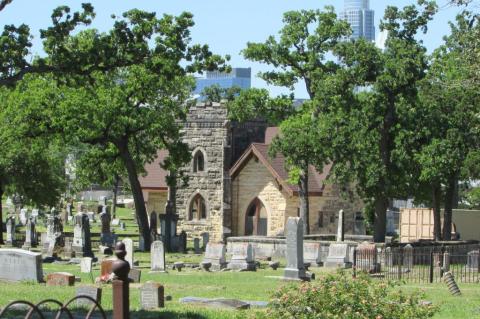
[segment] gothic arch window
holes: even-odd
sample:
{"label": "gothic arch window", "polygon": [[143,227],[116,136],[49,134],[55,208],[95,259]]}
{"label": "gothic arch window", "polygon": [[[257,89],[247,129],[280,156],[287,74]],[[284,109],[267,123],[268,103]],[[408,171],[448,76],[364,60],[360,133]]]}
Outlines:
{"label": "gothic arch window", "polygon": [[204,172],[205,170],[205,157],[203,153],[200,149],[199,149],[195,151],[193,158],[193,172],[197,173],[198,172]]}
{"label": "gothic arch window", "polygon": [[261,201],[256,197],[250,204],[247,209],[245,217],[245,235],[249,236],[250,235],[266,236],[268,227],[268,215],[265,207]]}
{"label": "gothic arch window", "polygon": [[207,218],[207,214],[206,203],[204,199],[201,194],[196,194],[192,200],[191,201],[189,206],[188,217],[189,220],[203,220]]}

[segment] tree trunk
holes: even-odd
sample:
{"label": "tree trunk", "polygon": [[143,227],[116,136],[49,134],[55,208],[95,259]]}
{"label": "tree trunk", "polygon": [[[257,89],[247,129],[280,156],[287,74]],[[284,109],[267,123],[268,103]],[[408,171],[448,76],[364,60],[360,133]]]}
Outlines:
{"label": "tree trunk", "polygon": [[451,236],[452,226],[451,228],[452,220],[452,215],[453,203],[454,199],[457,180],[456,176],[453,176],[449,179],[445,194],[444,216],[443,235],[443,240],[451,240]]}
{"label": "tree trunk", "polygon": [[3,197],[4,191],[3,192],[3,187],[0,183],[0,244],[2,245],[4,244],[3,237],[3,206],[1,201]]}
{"label": "tree trunk", "polygon": [[304,224],[304,235],[308,235],[310,233],[309,220],[309,208],[308,185],[308,163],[306,168],[302,169],[299,180],[298,185],[299,189],[300,211],[300,216],[303,220]]}
{"label": "tree trunk", "polygon": [[143,238],[145,246],[146,251],[150,251],[151,242],[150,238],[150,234],[149,223],[146,209],[143,195],[140,183],[138,177],[137,170],[133,159],[129,151],[128,146],[128,142],[122,139],[117,145],[121,158],[124,163],[127,170],[135,205],[136,214],[138,221],[138,223],[140,234]]}
{"label": "tree trunk", "polygon": [[441,223],[441,187],[440,183],[434,183],[432,187],[432,204],[433,208],[434,228],[434,241],[438,241],[442,240]]}
{"label": "tree trunk", "polygon": [[386,213],[388,206],[388,199],[383,196],[375,198],[375,210],[374,233],[374,242],[383,243],[385,242],[386,232]]}
{"label": "tree trunk", "polygon": [[117,204],[118,191],[119,177],[116,173],[115,176],[115,178],[113,192],[112,212],[113,218],[117,217],[116,216],[116,212]]}

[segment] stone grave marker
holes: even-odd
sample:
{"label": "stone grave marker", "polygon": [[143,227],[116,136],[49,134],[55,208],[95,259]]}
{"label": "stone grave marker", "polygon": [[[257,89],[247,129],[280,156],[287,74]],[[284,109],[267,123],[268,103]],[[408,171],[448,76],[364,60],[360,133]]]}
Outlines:
{"label": "stone grave marker", "polygon": [[154,241],[151,246],[151,271],[156,272],[156,271],[160,272],[164,272],[166,270],[165,263],[165,251],[164,246],[162,241]]}
{"label": "stone grave marker", "polygon": [[101,229],[101,239],[100,237],[101,244],[107,247],[113,247],[116,241],[116,237],[115,235],[111,233],[110,225],[111,221],[111,217],[109,213],[107,212],[102,212],[100,216],[101,224],[102,224]]}
{"label": "stone grave marker", "polygon": [[326,263],[325,262],[325,267],[330,267],[351,268],[352,264],[350,261],[349,256],[350,246],[346,243],[332,243],[329,248],[329,252]]}
{"label": "stone grave marker", "polygon": [[338,242],[343,242],[344,240],[344,211],[342,210],[340,210],[338,214],[337,235],[336,238],[337,243]]}
{"label": "stone grave marker", "polygon": [[80,261],[80,265],[81,273],[91,273],[92,269],[92,264],[93,258],[89,257],[83,257]]}
{"label": "stone grave marker", "polygon": [[6,232],[7,230],[6,239],[6,245],[12,247],[15,243],[15,217],[13,216],[8,216],[6,222]]}
{"label": "stone grave marker", "polygon": [[202,238],[202,247],[203,251],[206,251],[206,248],[209,241],[209,233],[207,232],[205,232],[201,234]]}
{"label": "stone grave marker", "polygon": [[113,271],[112,269],[113,263],[116,259],[103,259],[101,263],[101,268],[100,279],[104,281],[105,281],[109,278]]}
{"label": "stone grave marker", "polygon": [[140,270],[135,268],[131,268],[129,274],[128,273],[128,278],[134,283],[139,283],[141,279],[141,272]]}
{"label": "stone grave marker", "polygon": [[119,226],[120,222],[120,219],[116,218],[111,221],[111,225],[116,227]]}
{"label": "stone grave marker", "polygon": [[212,269],[210,270],[220,270],[226,267],[227,265],[225,257],[226,252],[226,248],[224,244],[220,243],[208,243],[207,245],[205,254],[203,259],[202,264],[206,263],[210,263],[211,264],[210,268]]}
{"label": "stone grave marker", "polygon": [[42,242],[43,247],[41,251],[49,257],[53,257],[57,253],[57,249],[59,248],[61,243],[63,239],[63,226],[60,219],[57,216],[51,215],[47,217],[47,229],[45,241]]}
{"label": "stone grave marker", "polygon": [[75,215],[74,222],[74,236],[72,245],[72,249],[75,253],[75,257],[80,258],[85,257],[89,257],[93,256],[92,248],[91,246],[91,242],[90,225],[88,217],[83,213],[79,213]]}
{"label": "stone grave marker", "polygon": [[408,244],[404,247],[403,248],[403,265],[406,271],[407,270],[412,270],[413,268],[413,254],[414,250],[412,245]]}
{"label": "stone grave marker", "polygon": [[46,285],[49,286],[73,286],[75,283],[75,277],[73,274],[66,272],[58,272],[54,273],[51,273],[47,275]]}
{"label": "stone grave marker", "polygon": [[227,267],[228,269],[244,271],[256,271],[256,266],[253,246],[249,243],[235,243],[232,247],[232,257]]}
{"label": "stone grave marker", "polygon": [[31,216],[36,217],[38,217],[39,213],[39,209],[34,208],[33,210],[32,208]]}
{"label": "stone grave marker", "polygon": [[198,238],[194,238],[193,242],[194,244],[194,253],[197,254],[201,254],[202,252],[200,245],[200,239]]}
{"label": "stone grave marker", "polygon": [[131,268],[133,268],[134,257],[134,253],[133,240],[130,238],[126,238],[121,241],[125,244],[126,253],[125,260],[129,263]]}
{"label": "stone grave marker", "polygon": [[31,218],[29,218],[26,223],[25,232],[25,241],[22,247],[22,249],[28,250],[36,244],[36,237],[35,224]]}
{"label": "stone grave marker", "polygon": [[150,224],[149,223],[150,231],[151,241],[152,243],[157,240],[158,236],[157,230],[158,226],[158,214],[154,211],[153,210],[150,214],[150,220],[149,218]]}
{"label": "stone grave marker", "polygon": [[321,244],[316,242],[306,242],[305,241],[303,250],[304,252],[304,262],[309,264],[310,262],[311,266],[318,267],[322,265],[321,256]]}
{"label": "stone grave marker", "polygon": [[474,250],[467,253],[467,268],[471,270],[477,271],[479,270],[480,262],[479,264],[480,256],[480,251],[478,250]]}
{"label": "stone grave marker", "polygon": [[377,254],[376,245],[372,243],[365,242],[358,245],[356,252],[356,265],[357,269],[365,271],[371,273],[376,272],[379,266],[377,263]]}
{"label": "stone grave marker", "polygon": [[22,208],[21,210],[20,208],[19,218],[21,225],[26,225],[28,217],[28,212],[27,208]]}
{"label": "stone grave marker", "polygon": [[140,297],[141,304],[141,308],[145,310],[150,310],[164,307],[164,287],[160,284],[152,282],[147,282],[140,288],[141,298]]}
{"label": "stone grave marker", "polygon": [[[97,303],[101,304],[102,290],[102,288],[94,286],[79,286],[76,290],[76,296],[87,296],[97,301]],[[79,307],[85,307],[90,308],[93,304],[93,302],[87,299],[80,298],[76,300],[76,305]]]}
{"label": "stone grave marker", "polygon": [[284,271],[284,278],[288,280],[311,280],[306,272],[304,265],[303,252],[303,229],[304,227],[302,218],[289,217],[287,221],[286,230],[286,252],[287,266]]}
{"label": "stone grave marker", "polygon": [[0,249],[0,280],[10,281],[15,282],[27,280],[30,281],[43,282],[43,271],[42,256],[41,254],[19,249],[15,249]]}

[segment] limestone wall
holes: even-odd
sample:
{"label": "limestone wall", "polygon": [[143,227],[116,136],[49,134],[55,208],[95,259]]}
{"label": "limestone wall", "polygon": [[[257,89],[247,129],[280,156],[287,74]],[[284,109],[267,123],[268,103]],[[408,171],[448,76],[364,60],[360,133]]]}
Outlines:
{"label": "limestone wall", "polygon": [[167,201],[168,193],[167,191],[152,191],[144,190],[144,198],[147,210],[148,214],[149,213],[155,210],[157,213],[161,214],[165,212],[165,206]]}

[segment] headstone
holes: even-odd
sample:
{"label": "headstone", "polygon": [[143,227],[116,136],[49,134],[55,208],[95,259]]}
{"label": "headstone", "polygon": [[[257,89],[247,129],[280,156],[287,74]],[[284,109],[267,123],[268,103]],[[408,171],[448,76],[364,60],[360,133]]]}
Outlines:
{"label": "headstone", "polygon": [[232,257],[227,267],[232,270],[249,271],[255,271],[256,267],[254,253],[254,249],[250,243],[235,243],[232,247]]}
{"label": "headstone", "polygon": [[121,241],[125,244],[126,253],[125,260],[129,263],[131,268],[133,268],[134,257],[133,240],[129,238],[126,238]]}
{"label": "headstone", "polygon": [[372,243],[362,243],[357,247],[356,252],[356,265],[357,269],[371,273],[377,272],[379,266],[377,262],[377,252],[376,245]]}
{"label": "headstone", "polygon": [[304,249],[304,262],[306,263],[310,263],[313,267],[318,267],[322,265],[321,256],[321,244],[316,242],[306,242],[305,241],[303,251]]}
{"label": "headstone", "polygon": [[287,266],[284,271],[284,278],[288,280],[309,280],[308,274],[306,272],[304,267],[303,252],[303,219],[294,217],[289,217],[287,221],[286,230],[286,252]]}
{"label": "headstone", "polygon": [[342,210],[340,210],[338,214],[337,235],[336,238],[337,243],[338,242],[343,242],[344,240],[344,211]]}
{"label": "headstone", "polygon": [[46,254],[49,257],[53,257],[57,254],[57,250],[63,243],[63,226],[60,219],[56,216],[50,214],[47,219],[47,232],[45,240],[42,244],[43,248],[42,252]]}
{"label": "headstone", "polygon": [[120,222],[119,228],[121,231],[125,231],[126,227],[126,224],[124,222]]}
{"label": "headstone", "polygon": [[145,310],[150,310],[164,307],[164,287],[157,283],[151,282],[147,282],[140,288],[141,296],[140,300],[141,304],[141,308]]}
{"label": "headstone", "polygon": [[480,251],[478,250],[474,250],[467,253],[467,268],[469,268],[471,270],[477,271],[479,270],[480,262],[479,264],[480,255]]}
{"label": "headstone", "polygon": [[156,241],[158,236],[157,232],[158,222],[158,217],[156,212],[154,211],[153,210],[150,214],[150,226],[149,224],[150,230],[151,242],[152,242]]}
{"label": "headstone", "polygon": [[151,271],[158,271],[163,272],[166,270],[165,263],[165,251],[164,246],[162,241],[154,241],[151,246]]}
{"label": "headstone", "polygon": [[114,260],[116,259],[103,259],[101,263],[101,267],[100,280],[103,281],[107,281],[113,272],[112,268]]}
{"label": "headstone", "polygon": [[15,282],[27,280],[30,281],[43,282],[43,277],[42,256],[41,254],[19,249],[0,249],[0,280],[11,281]]}
{"label": "headstone", "polygon": [[200,239],[198,238],[194,238],[193,242],[194,244],[194,250],[195,254],[201,254],[202,252],[200,245]]}
{"label": "headstone", "polygon": [[408,244],[403,248],[403,265],[406,271],[407,270],[412,270],[413,268],[413,249],[412,245]]}
{"label": "headstone", "polygon": [[[102,290],[102,288],[94,286],[79,286],[76,290],[76,296],[87,296],[97,301],[98,304],[101,304]],[[80,298],[76,300],[76,305],[79,307],[85,307],[89,308],[93,306],[94,303],[90,300],[85,298]]]}
{"label": "headstone", "polygon": [[207,232],[205,232],[201,234],[202,238],[202,248],[205,252],[206,250],[206,248],[209,241],[209,233]]}
{"label": "headstone", "polygon": [[92,262],[94,260],[90,257],[83,257],[80,262],[80,265],[81,273],[91,273],[92,269]]}
{"label": "headstone", "polygon": [[329,253],[327,259],[325,263],[325,267],[346,268],[351,268],[352,264],[349,257],[349,252],[350,248],[349,244],[345,243],[332,243],[329,248]]}
{"label": "headstone", "polygon": [[146,251],[145,242],[144,238],[140,233],[139,238],[139,251],[144,252]]}
{"label": "headstone", "polygon": [[31,220],[33,219],[29,218],[26,223],[25,232],[25,241],[23,247],[22,245],[22,249],[28,250],[33,246],[36,244],[36,238],[35,223]]}
{"label": "headstone", "polygon": [[184,262],[180,261],[176,262],[174,262],[173,269],[175,269],[179,272],[181,272],[181,271],[185,266]]}
{"label": "headstone", "polygon": [[211,269],[214,270],[220,270],[226,267],[227,265],[225,257],[226,252],[226,248],[224,244],[220,243],[208,243],[206,249],[205,255],[203,260],[202,263],[211,263]]}
{"label": "headstone", "polygon": [[19,219],[21,224],[22,225],[26,225],[28,217],[28,210],[25,208],[21,208],[23,209],[20,209]]}
{"label": "headstone", "polygon": [[6,239],[6,245],[11,247],[12,246],[15,244],[15,217],[13,216],[8,216],[6,222],[6,232],[7,230]]}
{"label": "headstone", "polygon": [[34,217],[38,217],[39,213],[39,210],[35,208],[36,209],[32,209],[31,216]]}
{"label": "headstone", "polygon": [[47,275],[46,285],[49,286],[73,286],[75,283],[75,277],[73,274],[65,272],[58,272],[54,273],[51,273]]}
{"label": "headstone", "polygon": [[102,223],[101,230],[101,236],[100,238],[101,244],[107,247],[113,247],[116,241],[116,237],[115,235],[111,233],[110,225],[111,221],[111,217],[109,213],[107,212],[102,212],[100,215],[101,225]]}
{"label": "headstone", "polygon": [[269,263],[269,267],[273,269],[274,270],[278,270],[276,269],[280,266],[280,262],[278,261],[270,261]]}
{"label": "headstone", "polygon": [[129,274],[128,273],[128,278],[134,283],[139,283],[141,278],[141,272],[140,270],[135,268],[131,268]]}
{"label": "headstone", "polygon": [[84,257],[89,257],[93,256],[92,248],[91,245],[91,241],[90,226],[88,217],[83,213],[76,213],[74,220],[74,237],[72,247],[72,249],[75,253],[75,257],[79,258]]}
{"label": "headstone", "polygon": [[119,226],[120,222],[120,219],[116,218],[118,219],[113,219],[111,223],[112,226]]}

